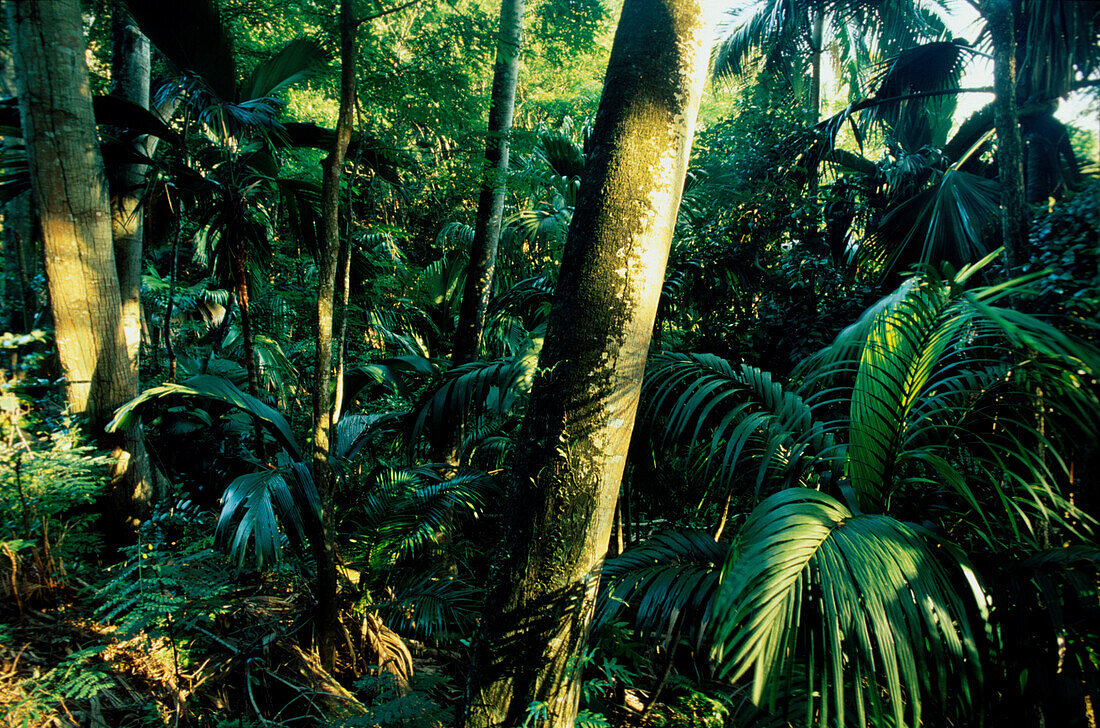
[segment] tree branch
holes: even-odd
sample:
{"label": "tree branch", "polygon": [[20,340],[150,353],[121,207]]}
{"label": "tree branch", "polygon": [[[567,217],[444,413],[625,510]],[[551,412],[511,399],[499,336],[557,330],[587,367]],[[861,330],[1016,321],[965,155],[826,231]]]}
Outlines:
{"label": "tree branch", "polygon": [[409,1],[393,8],[360,18],[356,23],[356,27],[357,27],[367,22],[392,14],[396,13],[413,5],[417,4],[422,0],[409,0]]}

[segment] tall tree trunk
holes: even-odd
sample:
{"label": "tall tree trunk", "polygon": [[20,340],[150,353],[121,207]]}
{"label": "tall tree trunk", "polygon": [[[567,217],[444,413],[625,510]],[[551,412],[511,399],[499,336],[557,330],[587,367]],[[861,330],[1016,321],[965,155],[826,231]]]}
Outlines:
{"label": "tall tree trunk", "polygon": [[[147,166],[139,164],[123,164],[115,172],[115,192],[112,202],[112,230],[120,290],[122,323],[129,358],[135,377],[139,376],[141,332],[141,309],[140,296],[142,281],[143,214],[140,204],[141,190],[145,182]],[[119,4],[114,8],[112,20],[112,37],[113,45],[111,94],[147,109],[150,105],[150,43],[132,22]],[[136,152],[148,154],[145,137],[140,137],[135,143]]]}
{"label": "tall tree trunk", "polygon": [[540,725],[562,728],[574,725],[582,680],[575,662],[585,648],[602,559],[607,550],[614,510],[635,417],[640,388],[684,178],[702,86],[707,71],[710,36],[700,0],[626,0],[616,35],[592,139],[592,148],[570,231],[539,368],[517,453],[508,497],[505,554],[494,574],[468,684],[462,722],[466,727],[520,724],[529,705],[536,701],[545,706],[547,717]]}
{"label": "tall tree trunk", "polygon": [[[815,125],[820,121],[822,101],[822,66],[824,39],[824,27],[825,13],[823,8],[812,8],[811,12],[813,16],[810,41],[811,47],[811,82],[807,113],[810,125]],[[809,171],[808,187],[811,195],[816,195],[819,181],[819,167],[815,164]]]}
{"label": "tall tree trunk", "polygon": [[993,46],[995,109],[995,123],[998,141],[997,158],[1001,191],[1002,222],[1003,240],[1011,266],[1026,263],[1029,224],[1024,185],[1023,168],[1024,155],[1018,115],[1016,68],[1016,50],[1013,0],[981,0],[981,11],[987,22]]}
{"label": "tall tree trunk", "polygon": [[[241,316],[241,336],[245,359],[248,390],[251,396],[258,398],[260,390],[260,373],[255,352],[250,301],[250,290],[248,269],[249,261],[248,252],[240,232],[233,232],[229,248],[234,289]],[[263,428],[258,419],[254,418],[253,427],[258,457],[262,462],[266,457],[266,442]],[[165,321],[165,339],[170,336],[171,321]]]}
{"label": "tall tree trunk", "polygon": [[[252,326],[248,267],[249,257],[242,241],[230,245],[231,264],[234,290],[241,313],[242,343],[246,367],[247,382],[249,394],[254,397],[258,397],[260,386],[254,346]],[[170,326],[170,321],[165,323]]]}
{"label": "tall tree trunk", "polygon": [[487,314],[497,256],[509,164],[510,144],[522,39],[524,0],[502,0],[499,31],[489,113],[484,172],[475,223],[475,233],[471,249],[455,340],[453,362],[459,365],[475,360],[478,356]]}
{"label": "tall tree trunk", "polygon": [[811,48],[811,83],[807,111],[809,122],[812,126],[820,121],[822,100],[822,62],[824,47],[824,27],[825,13],[821,7],[810,10],[813,15],[810,40]]}
{"label": "tall tree trunk", "polygon": [[[72,412],[88,415],[96,434],[105,438],[100,427],[116,408],[136,395],[138,382],[129,361],[122,324],[119,285],[112,244],[110,203],[96,132],[84,54],[84,42],[79,0],[12,0],[7,3],[10,36],[13,41],[19,79],[19,98],[24,140],[27,146],[33,191],[41,217],[46,269],[60,361],[67,380],[66,398]],[[110,514],[132,526],[147,512],[153,493],[149,464],[139,430],[135,428],[105,443],[114,447],[117,458],[112,484]]]}
{"label": "tall tree trunk", "polygon": [[342,261],[340,279],[342,283],[340,305],[340,317],[336,335],[336,361],[334,394],[332,406],[332,415],[334,423],[338,420],[344,404],[346,357],[346,346],[349,312],[351,267],[353,251],[350,246],[350,241],[346,235],[344,243],[341,248]]}
{"label": "tall tree trunk", "polygon": [[321,235],[322,241],[317,307],[317,352],[314,387],[313,472],[321,500],[323,516],[312,541],[317,573],[317,645],[322,665],[330,670],[334,664],[336,636],[338,628],[337,589],[332,510],[334,476],[329,463],[335,444],[331,395],[333,340],[333,314],[335,299],[335,283],[340,247],[339,216],[340,186],[346,154],[351,136],[352,115],[355,105],[355,33],[357,25],[354,0],[342,0],[340,7],[340,42],[341,72],[339,114],[333,146],[323,163]]}

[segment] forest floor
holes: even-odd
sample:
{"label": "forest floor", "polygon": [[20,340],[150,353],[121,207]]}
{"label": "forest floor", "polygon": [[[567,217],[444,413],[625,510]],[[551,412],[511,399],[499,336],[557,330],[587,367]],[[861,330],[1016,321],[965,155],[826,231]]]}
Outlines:
{"label": "forest floor", "polygon": [[[460,699],[466,661],[465,649],[447,650],[397,638],[371,612],[356,618],[344,612],[344,643],[334,676],[323,670],[310,650],[309,594],[305,584],[290,572],[213,576],[201,558],[168,559],[171,577],[158,576],[162,550],[148,547],[145,573],[128,571],[126,562],[102,572],[102,581],[91,584],[60,569],[36,548],[16,553],[5,547],[0,577],[0,728],[123,728],[145,726],[220,728],[314,725],[437,728],[453,724],[453,712]],[[643,725],[696,725],[691,718],[658,703]],[[645,695],[630,690],[625,699],[630,717],[612,724],[635,725]],[[213,598],[183,601],[181,584],[204,582]],[[121,589],[119,575],[129,581]]]}
{"label": "forest floor", "polygon": [[397,669],[380,664],[370,645],[395,637],[368,614],[354,630],[345,626],[346,642],[334,677],[322,669],[314,655],[302,646],[309,642],[306,596],[296,578],[248,576],[227,590],[224,583],[209,583],[218,603],[182,603],[179,582],[196,578],[196,560],[177,562],[178,570],[170,579],[143,574],[133,581],[136,590],[122,589],[112,579],[92,585],[76,577],[44,577],[43,559],[21,559],[6,549],[7,562],[0,570],[0,726],[114,728],[163,725],[207,727],[340,724],[381,725],[398,720],[422,727],[443,725],[448,712],[441,706],[457,702],[457,690],[442,676],[441,651],[419,648]]}

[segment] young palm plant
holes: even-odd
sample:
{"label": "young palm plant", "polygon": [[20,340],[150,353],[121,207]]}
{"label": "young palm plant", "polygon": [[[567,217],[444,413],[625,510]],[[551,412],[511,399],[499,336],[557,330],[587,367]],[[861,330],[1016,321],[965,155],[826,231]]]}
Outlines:
{"label": "young palm plant", "polygon": [[[1046,569],[1095,570],[1094,518],[1078,509],[1064,487],[1071,477],[1075,442],[1092,443],[1098,411],[1096,393],[1097,351],[1004,304],[1027,283],[1021,280],[988,287],[970,287],[970,280],[993,256],[945,277],[928,268],[875,306],[825,350],[804,365],[791,392],[759,370],[704,355],[658,354],[646,386],[649,418],[664,427],[669,442],[702,443],[714,470],[730,489],[755,489],[762,497],[733,538],[707,618],[712,659],[726,679],[750,679],[753,701],[789,716],[802,700],[801,725],[919,725],[930,712],[944,720],[972,720],[1012,693],[992,677],[1020,680],[1024,672],[1003,669],[1016,601],[993,589],[992,572],[974,565],[1041,559]],[[645,580],[625,581],[620,575],[608,591],[627,592],[654,611]],[[672,595],[683,591],[667,570],[648,582]],[[1059,601],[1032,596],[1028,604],[1046,603],[1051,622],[1058,620]],[[1100,613],[1095,584],[1083,599]],[[1058,672],[1053,664],[1029,666],[1033,673]],[[1061,544],[1080,544],[1071,558]]]}

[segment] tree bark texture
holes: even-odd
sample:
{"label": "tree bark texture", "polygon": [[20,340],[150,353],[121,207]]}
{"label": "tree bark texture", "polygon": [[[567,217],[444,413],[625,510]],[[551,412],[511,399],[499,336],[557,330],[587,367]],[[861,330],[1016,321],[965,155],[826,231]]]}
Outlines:
{"label": "tree bark texture", "polygon": [[335,284],[340,248],[339,214],[340,186],[345,159],[351,136],[352,114],[355,107],[355,33],[357,26],[354,0],[342,0],[340,7],[340,60],[341,64],[339,113],[333,147],[323,163],[320,271],[317,304],[317,337],[314,391],[313,472],[322,504],[323,522],[317,525],[313,546],[317,575],[317,642],[321,664],[330,671],[334,665],[338,616],[332,506],[334,478],[329,461],[335,445],[332,400],[333,315],[335,299]]}
{"label": "tree bark texture", "polygon": [[[103,436],[99,426],[119,406],[137,395],[138,380],[129,362],[122,324],[118,277],[112,245],[111,208],[92,110],[79,0],[12,0],[7,3],[9,25],[19,77],[19,100],[24,140],[27,145],[33,192],[41,218],[45,263],[59,356],[67,381],[66,398],[72,412],[89,416],[96,435]],[[153,495],[152,481],[140,429],[135,428],[103,443],[114,447],[117,460],[112,480],[112,515],[132,526],[144,514]]]}
{"label": "tree bark texture", "polygon": [[465,727],[521,724],[530,705],[537,702],[546,712],[542,725],[560,728],[574,725],[581,680],[577,662],[585,647],[602,561],[607,548],[683,183],[703,81],[707,72],[710,36],[700,0],[626,0],[621,16],[593,134],[591,151],[569,235],[540,364],[516,456],[507,504],[505,556],[493,575],[462,716]]}
{"label": "tree bark texture", "polygon": [[821,111],[822,71],[822,62],[824,47],[824,30],[825,12],[824,8],[812,8],[811,12],[813,16],[810,41],[811,47],[811,84],[808,103],[809,124],[814,125],[820,121]]}
{"label": "tree bark texture", "polygon": [[[811,82],[807,113],[810,125],[815,125],[820,121],[822,100],[822,63],[824,47],[824,30],[825,12],[824,8],[811,8],[812,22],[810,37],[811,53]],[[811,195],[816,195],[819,184],[819,168],[817,164],[813,164],[809,170],[808,188]]]}
{"label": "tree bark texture", "polygon": [[[145,182],[147,166],[139,164],[122,164],[115,172],[114,193],[112,199],[112,229],[116,265],[119,281],[123,330],[131,366],[137,378],[140,366],[142,261],[143,239],[143,212],[140,206],[141,192]],[[120,7],[116,5],[112,19],[112,35],[113,49],[111,73],[111,94],[146,108],[150,108],[150,81],[151,67],[149,42]],[[145,137],[135,140],[136,152],[148,154]]]}
{"label": "tree bark texture", "polygon": [[475,223],[475,233],[471,249],[455,340],[453,359],[455,365],[465,364],[478,358],[492,287],[502,221],[510,152],[510,142],[518,76],[525,0],[502,0],[499,31],[489,113],[484,172]]}
{"label": "tree bark texture", "polygon": [[20,105],[24,138],[28,148],[33,188],[41,216],[50,296],[54,308],[57,342],[68,383],[68,400],[73,412],[105,415],[137,388],[127,369],[119,315],[119,291],[111,242],[109,204],[89,92],[79,5],[75,0],[16,0],[8,3],[9,22],[20,72]]}
{"label": "tree bark texture", "polygon": [[998,143],[997,156],[1001,194],[1003,240],[1011,266],[1026,263],[1029,223],[1023,173],[1024,152],[1019,123],[1017,98],[1016,49],[1013,0],[982,0],[980,6],[990,32],[993,48],[995,106],[995,124]]}

